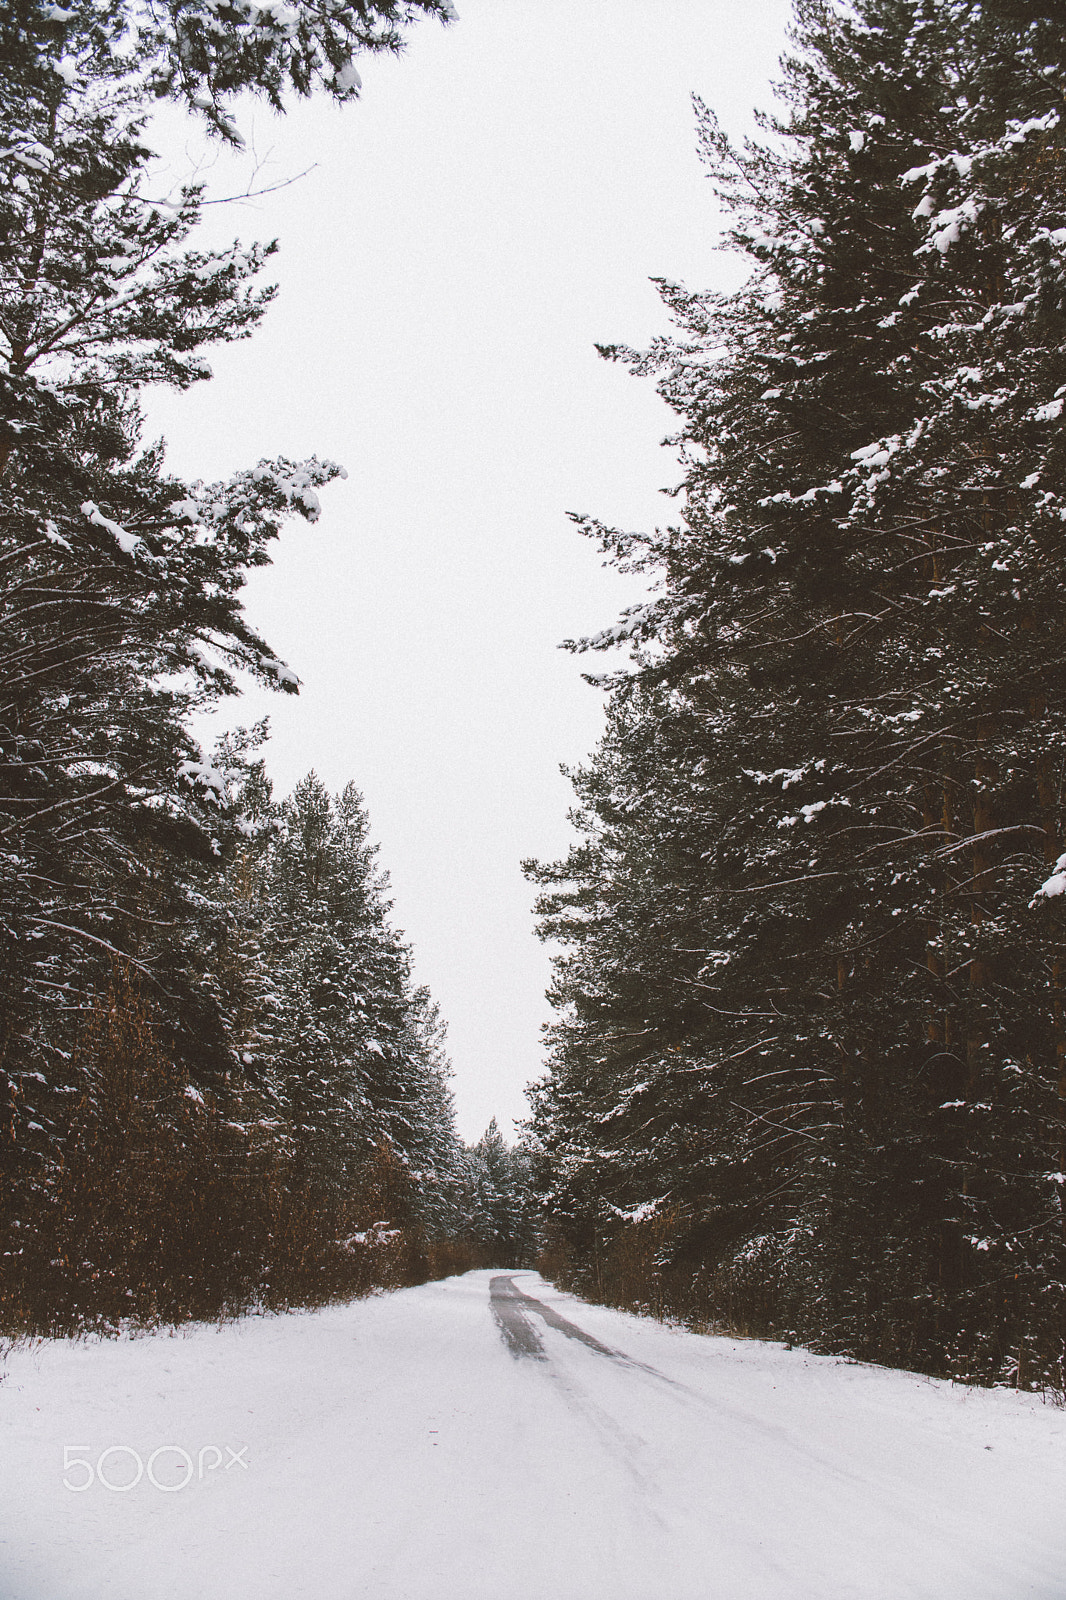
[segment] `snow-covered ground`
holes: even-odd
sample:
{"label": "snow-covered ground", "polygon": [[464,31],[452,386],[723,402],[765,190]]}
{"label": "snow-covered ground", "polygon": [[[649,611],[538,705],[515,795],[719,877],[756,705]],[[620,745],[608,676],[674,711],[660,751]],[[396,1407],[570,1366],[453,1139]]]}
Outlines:
{"label": "snow-covered ground", "polygon": [[[8,1355],[0,1396],[3,1427],[0,1593],[4,1600],[217,1600],[243,1594],[267,1600],[704,1600],[1063,1600],[1066,1595],[1066,1413],[1023,1394],[976,1391],[761,1343],[700,1336],[586,1304],[556,1292],[531,1272],[509,1274],[517,1288],[557,1312],[554,1327],[522,1299],[501,1306],[531,1353],[514,1353],[490,1307],[491,1272],[478,1273],[327,1310],[120,1341],[45,1344]],[[558,1325],[559,1315],[592,1337],[588,1344]]]}

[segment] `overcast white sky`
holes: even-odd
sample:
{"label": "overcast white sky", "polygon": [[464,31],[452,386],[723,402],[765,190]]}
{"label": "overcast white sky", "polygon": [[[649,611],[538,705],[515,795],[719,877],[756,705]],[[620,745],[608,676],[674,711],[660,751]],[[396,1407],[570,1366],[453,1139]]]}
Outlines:
{"label": "overcast white sky", "polygon": [[[520,859],[564,853],[571,790],[557,769],[589,753],[601,728],[600,698],[558,641],[605,626],[634,595],[575,531],[565,513],[580,510],[629,528],[670,520],[674,458],[659,445],[674,421],[652,386],[597,358],[593,341],[641,344],[668,326],[650,276],[706,286],[736,282],[737,264],[714,252],[719,220],[696,153],[690,94],[700,93],[734,134],[750,131],[752,106],[767,106],[790,8],[786,0],[461,0],[455,26],[420,25],[401,60],[361,60],[364,93],[356,105],[299,104],[282,123],[246,106],[237,121],[264,165],[258,184],[315,169],[279,194],[210,213],[213,236],[281,239],[271,270],[282,292],[254,340],[214,353],[215,379],[183,396],[151,396],[149,432],[167,437],[171,467],[191,478],[219,478],[266,455],[329,455],[346,465],[350,478],[327,489],[318,525],[294,524],[248,589],[248,614],[304,683],[299,699],[252,693],[229,721],[272,715],[268,765],[280,795],[313,767],[333,790],[353,778],[364,794],[392,887],[395,918],[448,1022],[460,1132],[474,1139],[495,1114],[506,1132],[525,1113],[524,1086],[541,1073],[549,955],[536,941]],[[222,160],[209,175],[217,193],[245,185],[249,166]]]}

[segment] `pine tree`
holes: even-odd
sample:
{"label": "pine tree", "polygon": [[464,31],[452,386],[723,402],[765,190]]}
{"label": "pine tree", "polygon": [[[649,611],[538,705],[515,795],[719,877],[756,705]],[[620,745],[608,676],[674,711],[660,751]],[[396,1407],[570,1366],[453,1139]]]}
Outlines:
{"label": "pine tree", "polygon": [[269,249],[199,251],[186,245],[199,213],[200,191],[187,185],[176,207],[158,206],[145,186],[147,91],[130,62],[117,56],[122,18],[71,14],[45,47],[5,77],[0,95],[5,169],[0,326],[5,417],[0,434],[0,693],[3,952],[0,961],[14,1117],[49,1134],[50,1112],[25,1093],[26,1072],[59,1073],[91,989],[105,983],[115,954],[134,960],[199,1051],[213,1033],[174,929],[188,923],[202,869],[224,846],[218,779],[188,732],[188,715],[236,689],[233,667],[290,690],[297,684],[241,614],[241,590],[249,568],[268,560],[268,546],[286,515],[318,516],[316,488],[341,470],[328,463],[263,463],[223,484],[190,486],[165,475],[160,447],[140,449],[136,390],[149,381],[185,387],[210,374],[199,352],[205,344],[246,336],[271,298],[252,283]]}

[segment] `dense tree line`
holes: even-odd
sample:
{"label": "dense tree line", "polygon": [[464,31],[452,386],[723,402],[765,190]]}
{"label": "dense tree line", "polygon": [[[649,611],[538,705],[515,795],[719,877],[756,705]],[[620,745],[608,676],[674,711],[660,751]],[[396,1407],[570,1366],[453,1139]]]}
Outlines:
{"label": "dense tree line", "polygon": [[1063,1012],[1063,782],[1066,775],[1066,492],[1066,68],[1060,10],[1048,0],[799,0],[779,119],[765,122],[765,142],[734,149],[706,107],[697,105],[700,144],[751,275],[738,293],[714,295],[660,285],[678,331],[641,353],[612,346],[603,353],[649,375],[680,418],[680,513],[673,525],[640,535],[581,521],[614,564],[649,577],[652,597],[578,650],[632,641],[633,667],[597,679],[609,690],[607,735],[575,782],[579,841],[563,862],[535,865],[543,936],[559,940],[548,1074],[536,1091],[537,1170],[554,1270],[596,1294],[982,1381],[1063,1382],[1066,1327],[1066,1033]]}
{"label": "dense tree line", "polygon": [[514,1146],[507,1146],[494,1117],[482,1137],[467,1153],[469,1236],[485,1264],[512,1267],[531,1266],[538,1252],[538,1230],[533,1196],[530,1155],[527,1143],[523,1138]]}
{"label": "dense tree line", "polygon": [[210,771],[220,800],[238,820],[241,843],[220,867],[214,897],[187,932],[198,943],[200,988],[214,994],[224,1068],[211,1081],[179,1064],[159,1014],[129,966],[117,963],[76,1034],[70,1077],[75,1090],[36,1194],[23,1194],[4,1277],[8,1325],[62,1329],[305,1304],[482,1265],[513,1264],[521,1247],[512,1154],[493,1125],[477,1145],[464,1148],[455,1131],[443,1026],[426,991],[413,985],[409,950],[388,919],[387,878],[378,867],[361,798],[353,786],[332,797],[313,773],[282,804],[274,803],[262,763],[240,760],[254,736],[224,742]]}
{"label": "dense tree line", "polygon": [[288,517],[318,518],[318,490],[342,471],[330,462],[262,461],[217,484],[180,482],[142,437],[138,395],[150,383],[185,389],[210,376],[204,349],[251,334],[273,296],[257,280],[275,245],[196,248],[203,189],[193,182],[168,198],[152,187],[151,114],[160,99],[178,100],[223,140],[240,145],[232,101],[248,91],[282,107],[286,93],[355,97],[359,51],[396,50],[419,15],[452,18],[448,0],[346,0],[267,7],[210,0],[13,0],[0,13],[0,748],[0,1313],[7,1328],[68,1328],[307,1301],[468,1265],[487,1255],[470,1230],[486,1162],[456,1138],[441,1023],[394,928],[358,792],[330,796],[313,776],[276,804],[257,754],[261,729],[234,736],[205,756],[189,719],[239,691],[240,674],[294,693],[298,682],[243,614],[242,588]]}

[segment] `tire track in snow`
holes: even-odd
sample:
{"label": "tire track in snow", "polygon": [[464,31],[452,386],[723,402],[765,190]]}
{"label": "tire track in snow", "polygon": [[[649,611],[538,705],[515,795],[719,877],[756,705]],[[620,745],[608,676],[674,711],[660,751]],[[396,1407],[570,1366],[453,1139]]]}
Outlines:
{"label": "tire track in snow", "polygon": [[558,1314],[555,1310],[516,1287],[512,1277],[501,1275],[490,1279],[490,1306],[506,1343],[515,1357],[528,1356],[538,1359],[546,1359],[542,1341],[526,1315],[528,1309],[542,1317],[547,1325],[584,1344],[598,1353],[628,1365],[637,1365],[622,1353],[607,1346]]}
{"label": "tire track in snow", "polygon": [[[516,1360],[532,1359],[542,1363],[571,1410],[585,1417],[640,1493],[630,1512],[669,1536],[676,1523],[678,1509],[664,1485],[644,1465],[652,1449],[647,1440],[630,1431],[575,1381],[576,1375],[552,1361],[530,1316],[540,1316],[544,1324],[608,1360],[614,1368],[638,1372],[690,1416],[694,1405],[716,1423],[735,1448],[738,1436],[746,1440],[749,1462],[765,1453],[768,1462],[782,1449],[796,1460],[810,1500],[812,1519],[829,1518],[840,1494],[851,1500],[857,1491],[873,1489],[876,1483],[869,1473],[857,1472],[791,1433],[787,1428],[683,1383],[603,1342],[559,1314],[555,1309],[518,1288],[508,1274],[490,1279],[490,1307],[507,1347]],[[877,1484],[877,1492],[897,1505],[901,1528],[929,1520],[931,1531],[938,1521],[935,1511],[930,1519],[915,1505],[903,1486],[890,1481]],[[764,1550],[761,1557],[783,1587],[790,1586],[794,1576],[788,1564]],[[718,1530],[723,1547],[735,1543],[725,1528]],[[745,1559],[742,1540],[738,1558]]]}
{"label": "tire track in snow", "polygon": [[[626,1428],[574,1380],[576,1375],[552,1362],[529,1315],[539,1315],[547,1326],[608,1360],[616,1368],[638,1373],[666,1391],[670,1399],[688,1415],[694,1402],[719,1423],[724,1419],[770,1436],[776,1444],[783,1443],[802,1457],[805,1468],[813,1461],[828,1467],[831,1475],[847,1478],[833,1463],[825,1462],[793,1441],[782,1427],[767,1425],[668,1376],[658,1369],[606,1344],[559,1314],[555,1309],[518,1288],[508,1274],[490,1279],[490,1307],[506,1344],[517,1361],[526,1358],[545,1363],[547,1373],[561,1392],[569,1408],[586,1419],[614,1460],[622,1467],[638,1492],[638,1498],[629,1505],[629,1516],[652,1527],[659,1537],[673,1538],[679,1525],[675,1491],[669,1491],[645,1464],[653,1449],[648,1440]],[[762,1559],[784,1587],[791,1583],[788,1565],[763,1551]],[[722,1548],[736,1544],[730,1531],[719,1529]],[[701,1509],[697,1503],[691,1514],[698,1517]],[[737,1556],[744,1558],[743,1540]]]}
{"label": "tire track in snow", "polygon": [[[772,1423],[666,1375],[656,1368],[602,1343],[541,1301],[518,1289],[510,1276],[502,1275],[490,1279],[490,1304],[504,1338],[516,1359],[525,1356],[547,1361],[542,1341],[526,1312],[539,1314],[547,1325],[624,1367],[643,1374],[664,1387],[678,1403],[693,1402],[719,1420],[739,1424],[748,1434],[756,1434],[800,1457],[805,1464],[820,1467],[832,1480],[851,1486],[867,1484],[868,1476],[853,1471],[790,1433],[783,1425]],[[572,1398],[586,1410],[598,1409],[556,1373],[556,1378]],[[624,1434],[617,1424],[607,1417],[613,1431]]]}
{"label": "tire track in snow", "polygon": [[583,1415],[592,1424],[614,1457],[633,1480],[641,1494],[640,1511],[661,1531],[668,1525],[651,1502],[662,1497],[662,1490],[656,1481],[637,1465],[636,1458],[647,1453],[647,1441],[623,1428],[611,1415],[574,1384],[565,1373],[550,1362],[542,1340],[526,1313],[533,1311],[549,1326],[607,1358],[625,1366],[643,1366],[588,1334],[543,1303],[519,1290],[509,1276],[500,1275],[490,1280],[490,1308],[509,1351],[517,1359],[527,1358],[546,1363],[549,1375],[564,1395],[569,1407]]}

